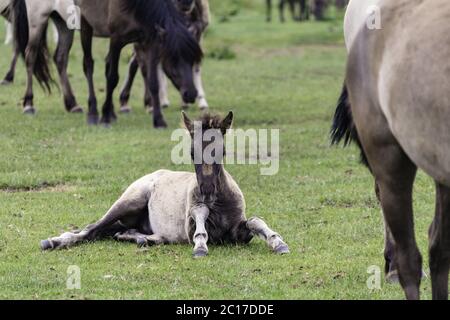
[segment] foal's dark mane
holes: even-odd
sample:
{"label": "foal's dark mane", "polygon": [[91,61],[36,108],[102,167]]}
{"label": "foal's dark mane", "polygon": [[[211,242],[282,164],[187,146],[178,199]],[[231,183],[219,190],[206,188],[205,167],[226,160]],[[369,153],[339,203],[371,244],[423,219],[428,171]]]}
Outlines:
{"label": "foal's dark mane", "polygon": [[223,119],[222,117],[218,115],[214,115],[209,113],[205,113],[197,120],[202,123],[202,127],[203,131],[211,129],[221,129],[221,126]]}
{"label": "foal's dark mane", "polygon": [[147,32],[147,36],[153,41],[158,35],[158,26],[165,30],[164,40],[162,42],[162,57],[170,59],[172,61],[176,61],[181,58],[190,63],[199,63],[204,56],[199,44],[188,30],[186,24],[185,17],[179,13],[172,1],[166,0],[125,0],[123,3],[123,9],[128,12],[131,12],[139,23]]}

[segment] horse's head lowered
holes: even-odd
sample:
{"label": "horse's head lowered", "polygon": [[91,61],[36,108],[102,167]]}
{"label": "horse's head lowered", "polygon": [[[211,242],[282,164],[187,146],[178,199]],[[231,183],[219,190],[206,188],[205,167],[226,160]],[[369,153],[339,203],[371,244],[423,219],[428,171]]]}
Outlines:
{"label": "horse's head lowered", "polygon": [[194,67],[202,62],[203,54],[202,50],[199,44],[183,23],[169,23],[164,28],[159,26],[158,31],[161,41],[161,60],[164,71],[176,88],[180,91],[182,98],[185,103],[194,103],[198,95],[194,80]]}
{"label": "horse's head lowered", "polygon": [[227,130],[231,128],[233,120],[233,114],[231,111],[223,120],[221,117],[208,114],[204,114],[198,121],[191,121],[183,111],[183,120],[186,127],[190,133],[192,138],[191,151],[191,156],[194,163],[197,179],[201,194],[207,197],[213,196],[217,193],[220,181],[220,177],[222,173],[223,161],[225,153],[224,138]]}

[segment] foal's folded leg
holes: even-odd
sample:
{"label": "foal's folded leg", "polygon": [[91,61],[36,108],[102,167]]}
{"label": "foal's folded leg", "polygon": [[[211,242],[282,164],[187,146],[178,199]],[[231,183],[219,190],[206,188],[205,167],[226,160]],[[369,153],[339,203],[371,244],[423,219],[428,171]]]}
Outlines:
{"label": "foal's folded leg", "polygon": [[263,220],[259,218],[253,217],[247,221],[247,226],[251,232],[263,239],[275,253],[281,254],[285,254],[289,253],[289,248],[287,244],[283,240],[281,236],[277,233],[269,228]]}
{"label": "foal's folded leg", "polygon": [[165,240],[161,237],[155,234],[151,235],[140,233],[138,230],[134,229],[130,229],[123,232],[119,232],[114,235],[114,238],[119,241],[133,242],[135,243],[140,247],[152,245],[156,245],[163,244]]}
{"label": "foal's folded leg", "polygon": [[208,252],[207,241],[208,243],[208,236],[205,225],[209,215],[209,209],[205,206],[196,207],[191,209],[191,218],[193,218],[195,222],[196,229],[194,235],[193,241],[195,245],[194,247],[193,256],[196,258],[207,256]]}

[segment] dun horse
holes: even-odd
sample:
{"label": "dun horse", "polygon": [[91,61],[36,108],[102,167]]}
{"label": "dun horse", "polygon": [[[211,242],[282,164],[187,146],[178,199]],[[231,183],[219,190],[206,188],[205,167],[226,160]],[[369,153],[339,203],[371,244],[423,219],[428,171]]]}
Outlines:
{"label": "dun horse", "polygon": [[[390,257],[399,275],[399,279],[408,299],[418,299],[422,272],[422,258],[416,243],[414,229],[412,195],[416,172],[419,167],[434,179],[436,186],[436,208],[435,217],[429,231],[429,252],[433,299],[448,299],[448,282],[450,258],[450,93],[450,78],[448,72],[450,68],[450,25],[447,20],[450,15],[450,2],[443,0],[426,1],[418,0],[365,0],[351,0],[346,19],[346,39],[350,48],[345,85],[336,113],[333,126],[333,142],[354,140],[359,145],[365,162],[374,176],[377,192],[384,215],[390,247],[394,254]],[[381,11],[376,13],[381,20],[381,28],[367,28],[367,7],[374,4]]]}
{"label": "dun horse", "polygon": [[93,76],[92,40],[93,36],[110,38],[110,46],[106,67],[107,87],[106,100],[103,106],[101,122],[107,126],[116,119],[113,103],[113,93],[119,81],[118,71],[120,55],[124,46],[131,43],[136,43],[135,50],[145,64],[145,70],[146,84],[149,88],[153,104],[153,123],[156,128],[165,128],[167,125],[162,114],[159,96],[158,66],[160,62],[165,72],[180,91],[185,102],[190,103],[194,102],[198,94],[193,78],[193,67],[202,61],[202,52],[198,43],[188,30],[181,15],[171,1],[161,0],[76,0],[81,9],[81,35],[84,54],[84,68],[89,84],[89,105],[88,124],[98,124],[97,102],[94,89]]}
{"label": "dun horse", "polygon": [[[192,158],[195,163],[195,173],[161,170],[141,178],[131,185],[103,218],[79,232],[68,232],[41,242],[41,249],[46,250],[69,247],[85,241],[92,241],[109,236],[121,241],[130,241],[142,245],[181,243],[194,243],[193,257],[202,257],[208,254],[208,244],[246,244],[256,235],[262,238],[274,252],[281,254],[290,252],[288,247],[279,234],[271,230],[264,221],[258,218],[246,219],[244,197],[236,182],[224,168],[222,158],[224,153],[208,154],[208,150],[224,150],[223,137],[232,124],[233,116],[231,111],[225,119],[205,114],[199,122],[193,122],[183,113],[184,122],[191,135]],[[196,160],[199,150],[202,161]]]}
{"label": "dun horse", "polygon": [[49,19],[52,19],[58,31],[58,43],[54,58],[58,71],[64,97],[65,108],[68,112],[75,113],[79,113],[83,111],[77,102],[72,90],[67,72],[70,51],[73,43],[74,34],[74,30],[68,27],[72,21],[73,15],[74,3],[72,0],[11,0],[11,8],[13,16],[14,28],[16,47],[23,55],[25,59],[27,74],[27,88],[23,103],[23,112],[27,114],[34,114],[36,110],[33,103],[33,74],[35,75],[39,83],[50,92],[50,85],[53,80],[48,65],[48,57],[49,55],[46,38]]}
{"label": "dun horse", "polygon": [[[209,4],[209,0],[172,0],[176,5],[178,10],[184,14],[188,28],[197,41],[200,43],[204,32],[209,24],[210,19]],[[129,105],[130,92],[139,66],[145,79],[145,74],[144,63],[138,61],[139,55],[134,53],[129,65],[128,75],[122,88],[120,96],[120,103],[121,105],[120,112],[125,113],[131,112],[131,108]],[[197,97],[199,108],[203,110],[208,108],[208,104],[203,86],[201,74],[201,67],[199,64],[194,66],[194,79],[195,85],[198,91],[198,97]],[[160,85],[160,90],[159,95],[162,108],[167,108],[170,104],[168,95],[167,80],[162,69],[161,64],[158,67],[158,77]],[[152,111],[152,105],[151,96],[148,87],[146,87],[144,105],[148,111]],[[187,109],[188,105],[183,102],[182,109]]]}

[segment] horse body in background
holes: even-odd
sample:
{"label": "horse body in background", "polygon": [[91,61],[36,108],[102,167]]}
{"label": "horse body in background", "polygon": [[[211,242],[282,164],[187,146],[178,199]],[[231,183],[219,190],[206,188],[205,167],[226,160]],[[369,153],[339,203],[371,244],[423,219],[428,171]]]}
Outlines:
{"label": "horse body in background", "polygon": [[[397,268],[400,282],[408,299],[418,299],[422,272],[422,258],[415,241],[412,195],[417,168],[422,169],[436,181],[436,208],[435,217],[429,231],[429,252],[433,299],[448,299],[448,281],[450,260],[450,119],[450,80],[448,73],[450,66],[450,25],[447,20],[450,13],[450,4],[447,0],[423,1],[419,0],[373,1],[352,0],[349,6],[346,18],[346,33],[347,45],[350,49],[344,90],[335,114],[332,136],[334,142],[356,140],[361,150],[363,159],[369,167],[375,179],[377,195],[380,201],[385,220],[386,228],[393,253],[393,264]],[[380,12],[382,28],[367,28],[367,7],[374,4]]]}
{"label": "horse body in background", "polygon": [[[5,44],[9,44],[13,39],[12,27],[11,23],[11,19],[10,0],[0,0],[0,14],[6,19],[7,23],[7,33],[6,37]],[[13,57],[9,70],[2,81],[1,81],[0,85],[8,85],[14,82],[15,72],[16,67],[18,58],[20,54],[19,50],[18,50],[17,46],[14,46],[14,50]]]}
{"label": "horse body in background", "polygon": [[[210,22],[209,0],[172,0],[177,7],[179,11],[183,13],[185,17],[188,29],[198,42],[201,43],[203,34]],[[129,104],[129,100],[132,86],[139,67],[145,79],[145,63],[138,58],[143,55],[134,52],[129,64],[128,73],[120,94],[120,112],[127,113],[131,111]],[[201,66],[198,64],[194,66],[194,79],[195,85],[198,91],[198,97],[197,97],[199,108],[203,110],[208,108],[208,104],[203,86],[201,74]],[[158,66],[158,77],[160,85],[160,90],[159,95],[161,106],[166,109],[170,104],[168,95],[167,80],[161,65]],[[151,95],[148,86],[146,86],[144,104],[147,110],[152,111],[152,106]],[[187,108],[187,105],[183,102],[183,108]],[[144,54],[144,59],[146,59]]]}
{"label": "horse body in background", "polygon": [[11,4],[14,26],[14,36],[17,50],[21,52],[25,59],[27,74],[27,87],[23,103],[23,112],[27,114],[34,114],[36,110],[33,103],[33,73],[41,85],[49,91],[52,79],[48,64],[48,58],[49,54],[46,40],[48,23],[51,18],[54,23],[59,33],[57,48],[54,55],[54,58],[60,78],[66,111],[73,113],[79,113],[83,111],[77,102],[72,90],[67,72],[70,51],[73,43],[74,35],[74,30],[68,27],[72,18],[70,8],[74,8],[74,2],[71,0],[12,0]]}
{"label": "horse body in background", "polygon": [[[141,178],[130,186],[102,219],[78,232],[68,232],[41,242],[41,249],[47,250],[70,247],[85,241],[93,241],[105,237],[113,237],[117,240],[134,242],[141,246],[147,245],[181,243],[183,244],[194,243],[193,256],[197,258],[208,255],[208,244],[247,244],[255,235],[261,237],[275,253],[284,254],[289,253],[289,248],[280,235],[269,228],[265,222],[258,218],[245,219],[245,199],[237,183],[225,169],[220,159],[215,159],[213,163],[203,161],[195,164],[195,173],[161,170]],[[223,136],[232,124],[233,114],[231,113],[224,119],[204,114],[198,127],[184,114],[184,122],[191,135],[193,150],[198,147],[203,154],[208,147],[219,141],[212,142],[202,136],[214,132],[223,147]]]}
{"label": "horse body in background", "polygon": [[[279,0],[278,9],[279,7],[280,21],[285,22],[284,10],[287,3],[288,4],[293,20],[296,21],[309,20],[309,0]],[[266,0],[267,12],[267,20],[269,23],[272,19],[272,0]],[[297,5],[299,6],[297,15],[297,8],[296,10]]]}
{"label": "horse body in background", "polygon": [[97,105],[92,75],[94,70],[94,64],[92,56],[92,38],[96,36],[110,38],[110,48],[106,63],[107,91],[106,101],[103,106],[101,122],[107,126],[116,119],[113,103],[113,93],[119,81],[118,69],[120,54],[124,46],[131,43],[135,43],[136,51],[142,54],[146,79],[145,80],[152,98],[153,112],[153,123],[156,128],[165,128],[167,125],[162,114],[159,96],[158,65],[161,64],[165,72],[180,91],[185,102],[190,103],[194,102],[198,94],[193,78],[193,67],[201,62],[202,54],[200,46],[188,30],[181,15],[171,1],[161,0],[146,1],[142,0],[76,0],[81,9],[81,36],[84,55],[84,69],[89,85],[89,105],[88,124],[97,124],[99,120]]}

